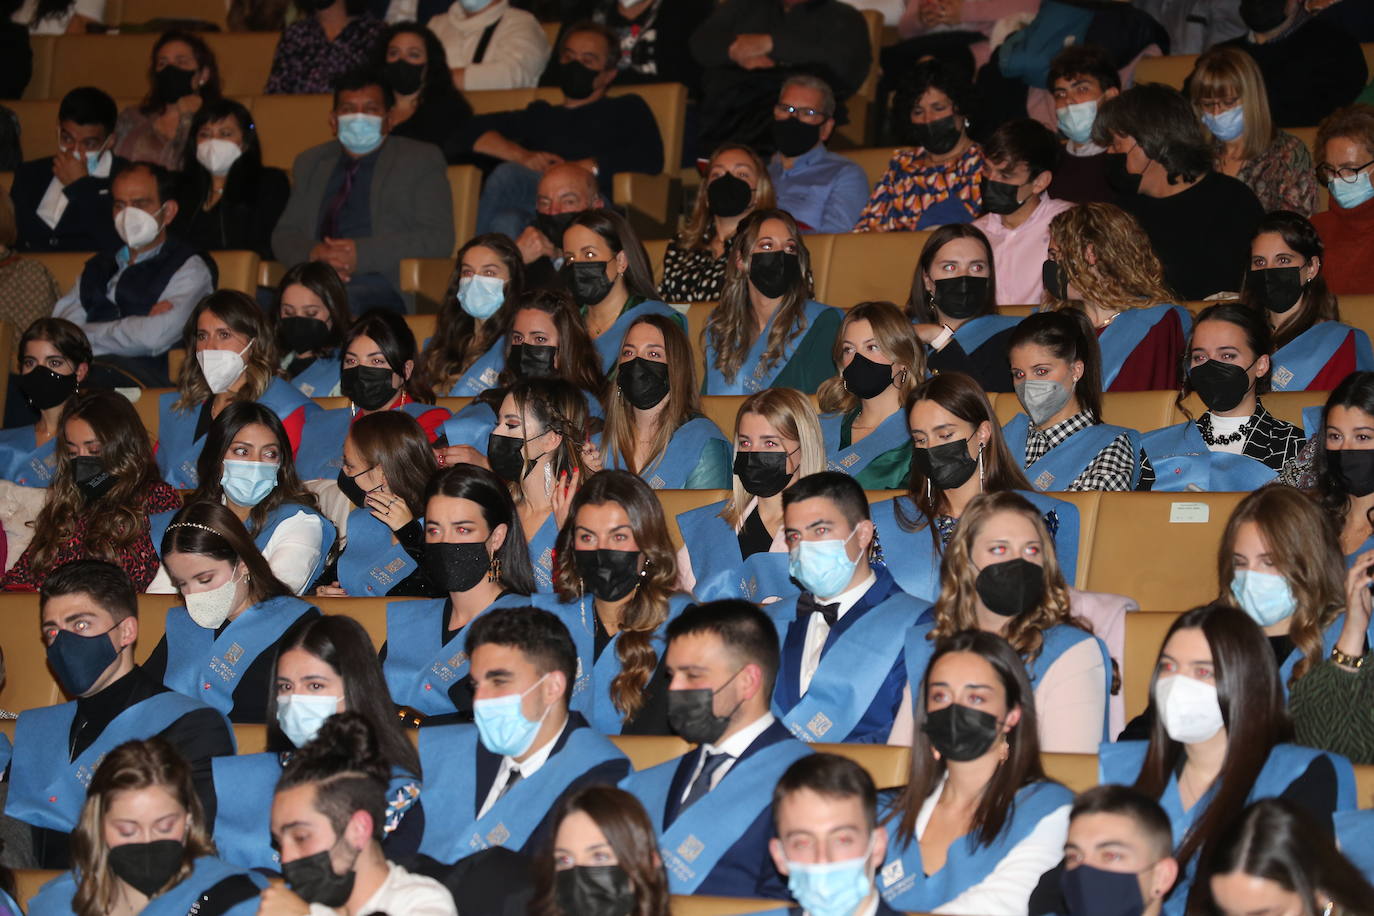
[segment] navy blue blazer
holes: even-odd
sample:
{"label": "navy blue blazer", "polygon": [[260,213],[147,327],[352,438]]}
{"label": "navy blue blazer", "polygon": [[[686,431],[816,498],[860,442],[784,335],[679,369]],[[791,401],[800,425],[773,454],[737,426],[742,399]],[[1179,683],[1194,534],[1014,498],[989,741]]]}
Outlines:
{"label": "navy blue blazer", "polygon": [[[114,229],[110,189],[111,179],[88,176],[73,182],[64,189],[68,204],[56,227],[50,227],[38,217],[36,210],[51,183],[53,156],[24,162],[15,170],[11,192],[19,235],[17,250],[34,251],[104,251],[117,249],[122,243]],[[112,172],[124,163],[123,158],[113,157]]]}

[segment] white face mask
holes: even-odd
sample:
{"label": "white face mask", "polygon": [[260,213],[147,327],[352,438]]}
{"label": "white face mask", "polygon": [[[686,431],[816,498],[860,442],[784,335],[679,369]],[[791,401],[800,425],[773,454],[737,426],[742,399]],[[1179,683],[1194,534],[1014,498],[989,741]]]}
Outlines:
{"label": "white face mask", "polygon": [[241,147],[229,140],[215,138],[200,141],[197,146],[197,161],[214,176],[221,176],[226,175],[242,153]]}
{"label": "white face mask", "polygon": [[217,350],[201,350],[196,353],[196,358],[211,392],[215,394],[220,394],[228,391],[230,387],[245,371],[246,365],[243,355],[253,345],[251,340],[243,351]]}
{"label": "white face mask", "polygon": [[187,612],[196,624],[207,629],[218,629],[228,618],[236,604],[236,591],[241,578],[233,576],[219,586],[206,591],[183,595]]}
{"label": "white face mask", "polygon": [[1184,675],[1170,675],[1157,679],[1154,690],[1154,698],[1168,734],[1172,740],[1185,744],[1193,744],[1210,740],[1225,727],[1215,686]]}
{"label": "white face mask", "polygon": [[314,738],[326,720],[336,712],[342,699],[340,696],[295,694],[278,696],[277,720],[282,730],[297,748],[302,747]]}
{"label": "white face mask", "polygon": [[162,212],[163,206],[151,214],[135,206],[127,206],[114,217],[115,228],[117,233],[132,252],[148,246],[157,236],[162,229],[156,215]]}

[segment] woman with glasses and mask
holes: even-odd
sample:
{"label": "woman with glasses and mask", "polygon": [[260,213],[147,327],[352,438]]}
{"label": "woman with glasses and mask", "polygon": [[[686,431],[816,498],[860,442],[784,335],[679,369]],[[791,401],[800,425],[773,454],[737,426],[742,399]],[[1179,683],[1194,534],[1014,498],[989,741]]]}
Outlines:
{"label": "woman with glasses and mask", "polygon": [[1331,198],[1328,209],[1313,215],[1312,222],[1325,246],[1327,283],[1336,295],[1362,294],[1374,289],[1374,237],[1371,233],[1374,217],[1374,105],[1358,104],[1338,109],[1320,123],[1314,147],[1318,182],[1329,190]]}
{"label": "woman with glasses and mask", "polygon": [[24,331],[17,349],[20,373],[16,380],[18,389],[37,416],[35,424],[0,430],[0,478],[27,487],[45,488],[51,483],[56,467],[56,444],[61,414],[88,373],[93,358],[91,344],[78,326],[64,319],[39,318]]}
{"label": "woman with glasses and mask", "polygon": [[524,284],[524,265],[519,249],[505,235],[490,233],[473,237],[458,250],[455,269],[438,316],[435,334],[425,345],[421,360],[424,374],[436,391],[446,396],[469,396],[479,394],[497,384],[499,375],[505,365],[505,338],[514,309],[511,304],[518,300]]}
{"label": "woman with glasses and mask", "polygon": [[345,286],[333,268],[324,262],[308,261],[289,268],[278,285],[269,321],[273,329],[281,364],[278,371],[307,397],[335,396],[340,393],[342,351],[346,335],[353,322]]}

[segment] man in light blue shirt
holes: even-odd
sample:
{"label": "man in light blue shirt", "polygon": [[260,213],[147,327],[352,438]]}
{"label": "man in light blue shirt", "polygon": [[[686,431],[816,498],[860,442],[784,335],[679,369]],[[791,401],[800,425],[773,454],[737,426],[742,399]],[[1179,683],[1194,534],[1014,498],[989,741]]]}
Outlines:
{"label": "man in light blue shirt", "polygon": [[858,164],[827,150],[824,144],[834,129],[835,98],[831,87],[821,79],[807,75],[795,75],[785,81],[774,109],[773,136],[778,151],[767,166],[779,208],[789,211],[805,231],[823,233],[849,232],[855,224],[868,199],[870,189],[865,173]]}

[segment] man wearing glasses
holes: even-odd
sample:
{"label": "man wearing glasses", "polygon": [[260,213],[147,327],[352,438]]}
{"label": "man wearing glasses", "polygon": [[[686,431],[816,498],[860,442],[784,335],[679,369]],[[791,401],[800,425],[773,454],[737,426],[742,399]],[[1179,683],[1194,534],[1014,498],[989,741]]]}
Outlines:
{"label": "man wearing glasses", "polygon": [[857,163],[827,150],[824,144],[834,129],[835,96],[830,86],[818,77],[796,74],[785,81],[773,109],[772,136],[777,149],[768,166],[779,207],[791,213],[804,231],[827,233],[847,232],[853,227],[867,201],[869,190],[866,174]]}

